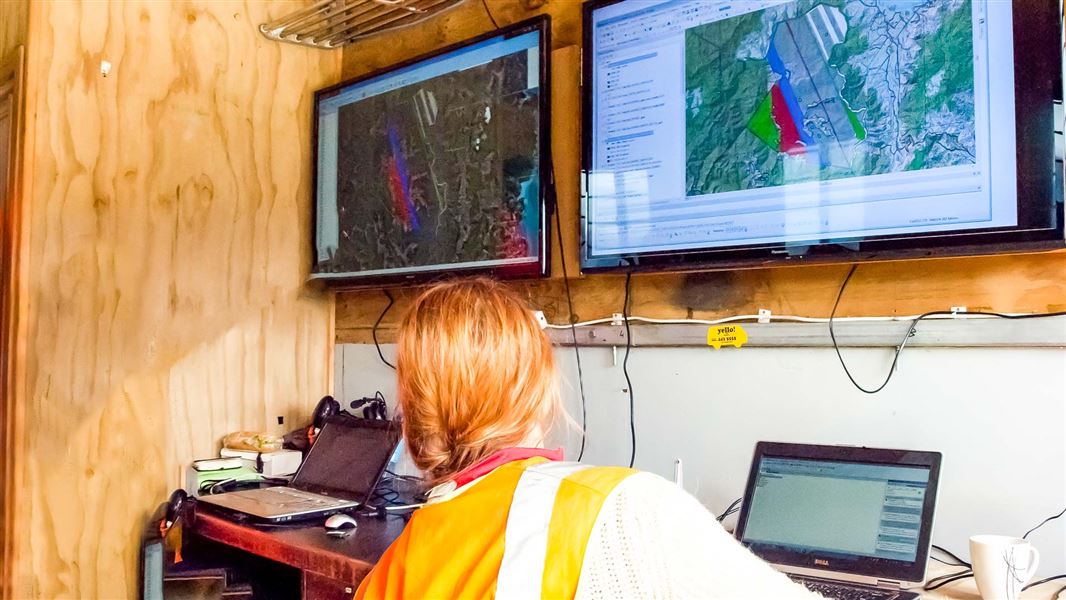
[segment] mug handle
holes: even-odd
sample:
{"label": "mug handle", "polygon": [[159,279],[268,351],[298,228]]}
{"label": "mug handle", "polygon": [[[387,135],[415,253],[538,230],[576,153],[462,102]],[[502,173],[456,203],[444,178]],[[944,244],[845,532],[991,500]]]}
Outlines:
{"label": "mug handle", "polygon": [[1027,570],[1021,575],[1022,585],[1027,584],[1034,576],[1038,568],[1040,555],[1035,546],[1029,545],[1028,549],[1030,553],[1030,559]]}

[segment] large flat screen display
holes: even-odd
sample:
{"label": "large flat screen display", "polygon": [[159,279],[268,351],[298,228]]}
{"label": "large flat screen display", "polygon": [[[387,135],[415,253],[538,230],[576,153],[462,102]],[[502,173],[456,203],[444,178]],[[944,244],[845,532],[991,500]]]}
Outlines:
{"label": "large flat screen display", "polygon": [[390,283],[432,278],[445,273],[489,272],[512,277],[544,275],[547,263],[546,225],[542,171],[548,149],[548,19],[542,18],[519,24],[360,79],[341,84],[316,93],[315,247],[312,277],[346,285]]}
{"label": "large flat screen display", "polygon": [[1053,190],[1054,83],[1061,69],[1058,3],[1045,0],[1011,2],[994,0],[626,0],[596,2],[586,7],[583,267],[588,269],[770,260],[776,257],[854,257],[896,250],[1062,239]]}

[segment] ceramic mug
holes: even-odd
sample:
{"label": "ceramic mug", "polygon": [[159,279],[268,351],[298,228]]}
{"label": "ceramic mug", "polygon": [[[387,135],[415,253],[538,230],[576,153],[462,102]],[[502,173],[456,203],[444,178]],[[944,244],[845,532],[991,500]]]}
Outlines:
{"label": "ceramic mug", "polygon": [[978,589],[983,600],[1017,600],[1022,588],[1033,578],[1039,563],[1039,552],[1029,542],[1017,537],[996,535],[975,535],[969,541],[971,562]]}

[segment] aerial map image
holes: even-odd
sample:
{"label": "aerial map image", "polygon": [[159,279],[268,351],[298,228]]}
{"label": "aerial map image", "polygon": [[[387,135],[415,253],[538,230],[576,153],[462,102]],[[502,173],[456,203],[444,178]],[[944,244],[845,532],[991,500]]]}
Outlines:
{"label": "aerial map image", "polygon": [[686,191],[689,196],[779,186],[803,181],[845,178],[972,164],[976,161],[972,0],[802,0],[702,25],[686,30]]}
{"label": "aerial map image", "polygon": [[357,272],[537,256],[539,252],[539,86],[530,77],[525,50],[464,70],[451,72],[342,106],[339,112],[337,203],[340,239],[336,253],[323,270],[336,273]]}

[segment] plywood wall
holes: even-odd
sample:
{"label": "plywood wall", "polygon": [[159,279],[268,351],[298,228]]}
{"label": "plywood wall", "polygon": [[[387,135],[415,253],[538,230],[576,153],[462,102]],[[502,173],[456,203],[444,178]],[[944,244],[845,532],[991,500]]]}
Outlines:
{"label": "plywood wall", "polygon": [[[26,371],[24,457],[20,494],[15,598],[136,598],[138,543],[147,515],[179,483],[179,466],[215,452],[222,434],[242,428],[282,433],[303,423],[315,402],[331,385],[332,306],[329,297],[304,286],[309,256],[310,91],[338,79],[340,53],[298,48],[264,40],[255,27],[298,6],[292,3],[127,0],[123,2],[34,2],[30,9],[27,165],[28,294],[30,307]],[[113,65],[107,78],[99,70],[105,59]]]}
{"label": "plywood wall", "polygon": [[26,43],[26,37],[28,20],[29,4],[28,0],[4,0],[0,5],[0,62],[10,56],[12,51],[18,46]]}
{"label": "plywood wall", "polygon": [[[856,274],[840,307],[840,315],[904,315],[961,305],[1011,312],[1066,310],[1066,252],[1027,255],[929,260],[862,265]],[[783,267],[723,273],[638,275],[633,278],[633,313],[647,316],[711,318],[736,314],[751,314],[764,307],[778,314],[827,316],[848,266]],[[487,0],[489,10],[501,26],[546,11],[553,19],[553,44],[562,50],[553,53],[553,144],[566,251],[570,259],[577,254],[578,187],[580,128],[579,84],[580,56],[575,47],[581,40],[581,2],[574,0]],[[493,27],[483,4],[473,0],[402,35],[357,43],[344,50],[343,76],[352,77],[476,35]],[[379,290],[343,292],[337,296],[336,329],[338,343],[369,342],[372,326],[388,302]],[[573,282],[575,315],[579,320],[603,317],[622,310],[624,278],[616,276],[584,276]],[[557,260],[553,279],[516,285],[554,321],[566,322],[566,305]],[[400,290],[398,302],[382,322],[381,340],[391,340],[394,326],[413,290]]]}

